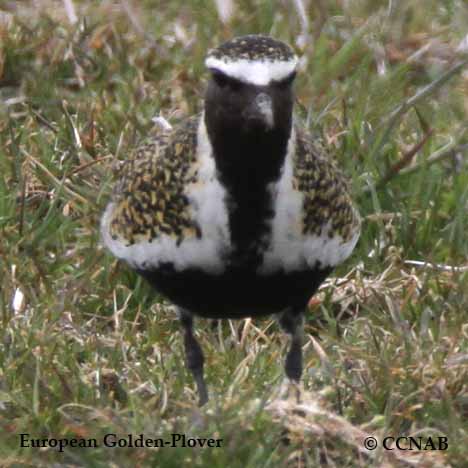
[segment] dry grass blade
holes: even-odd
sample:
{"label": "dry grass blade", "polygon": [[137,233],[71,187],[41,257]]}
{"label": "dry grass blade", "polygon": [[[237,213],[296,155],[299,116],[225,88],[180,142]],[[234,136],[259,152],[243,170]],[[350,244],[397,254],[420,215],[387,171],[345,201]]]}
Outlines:
{"label": "dry grass blade", "polygon": [[[439,88],[456,75],[468,65],[468,58],[465,58],[451,67],[444,73],[429,84],[421,89],[411,97],[398,106],[389,116],[387,120],[389,122],[395,122],[399,120],[404,113],[430,95]],[[389,126],[393,127],[393,123]]]}
{"label": "dry grass blade", "polygon": [[383,134],[379,136],[377,143],[372,149],[371,155],[372,159],[378,154],[381,148],[388,140],[391,133],[404,114],[410,109],[420,102],[427,98],[448,81],[459,73],[468,63],[468,58],[466,58],[454,65],[448,70],[440,76],[414,94],[414,95],[397,106],[382,123],[380,127],[386,126]]}
{"label": "dry grass blade", "polygon": [[426,268],[456,273],[463,273],[468,271],[468,266],[455,266],[439,264],[435,264],[428,262],[419,261],[411,260],[405,260],[404,263],[408,265],[412,265],[417,267]]}
{"label": "dry grass blade", "polygon": [[420,142],[419,142],[412,148],[401,157],[401,159],[394,164],[376,185],[376,189],[381,189],[393,178],[401,172],[404,168],[410,164],[414,157],[422,148],[433,133],[433,129],[429,129]]}
{"label": "dry grass blade", "polygon": [[468,131],[468,127],[461,129],[456,137],[451,139],[447,144],[440,148],[429,156],[426,160],[412,166],[403,168],[400,172],[402,174],[409,174],[415,172],[419,170],[424,166],[429,166],[446,158],[453,156],[457,149],[460,142]]}
{"label": "dry grass blade", "polygon": [[289,400],[275,400],[269,403],[266,410],[270,412],[274,421],[286,427],[288,438],[294,440],[297,444],[298,438],[306,447],[315,446],[320,442],[328,446],[329,453],[341,445],[347,445],[356,452],[357,466],[362,466],[368,463],[376,464],[380,467],[446,468],[450,466],[445,462],[444,457],[440,452],[428,452],[389,450],[370,450],[366,448],[365,442],[367,438],[374,437],[377,441],[377,447],[382,447],[382,437],[378,434],[368,432],[351,424],[344,418],[321,406],[319,395],[304,393],[302,397],[302,404],[293,403]]}
{"label": "dry grass blade", "polygon": [[76,24],[78,22],[78,18],[77,16],[75,7],[72,0],[63,0],[64,7],[67,14],[68,19],[72,25]]}

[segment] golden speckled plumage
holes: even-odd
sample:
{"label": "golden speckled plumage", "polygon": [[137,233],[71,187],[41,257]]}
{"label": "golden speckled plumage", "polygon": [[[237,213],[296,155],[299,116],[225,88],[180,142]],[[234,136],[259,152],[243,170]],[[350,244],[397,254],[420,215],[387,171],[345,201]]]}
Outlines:
{"label": "golden speckled plumage", "polygon": [[304,235],[310,234],[319,236],[324,225],[330,222],[331,228],[327,234],[330,238],[336,235],[342,236],[343,241],[348,242],[359,228],[360,218],[353,206],[345,179],[332,157],[326,153],[325,148],[313,143],[309,135],[302,129],[296,127],[296,148],[293,160],[293,188],[301,192],[304,198],[303,203],[302,231]]}
{"label": "golden speckled plumage", "polygon": [[162,234],[176,238],[178,244],[183,240],[200,236],[200,229],[191,216],[189,204],[185,191],[186,186],[196,182],[197,178],[196,164],[197,128],[200,116],[195,116],[185,121],[175,129],[157,135],[137,149],[121,170],[120,177],[113,194],[114,209],[110,223],[110,233],[113,239],[118,239],[128,245],[144,241],[150,242]]}
{"label": "golden speckled plumage", "polygon": [[208,52],[207,57],[212,57],[226,61],[243,59],[247,60],[270,61],[286,61],[291,60],[294,56],[292,49],[286,44],[267,36],[253,35],[248,35],[242,37],[236,38],[227,42]]}
{"label": "golden speckled plumage", "polygon": [[[171,236],[179,244],[184,240],[200,237],[201,229],[192,215],[186,192],[186,187],[197,183],[197,129],[200,119],[200,114],[185,121],[173,130],[162,132],[139,147],[122,167],[113,195],[114,208],[109,225],[110,234],[114,240],[118,240],[128,246],[141,242],[151,242],[163,234]],[[328,237],[339,235],[345,242],[349,242],[359,228],[359,216],[353,206],[348,192],[345,179],[333,160],[323,147],[313,142],[304,130],[296,126],[296,138],[293,165],[292,190],[300,192],[303,198],[301,229],[303,236],[311,235],[320,236],[324,227],[329,224]]]}

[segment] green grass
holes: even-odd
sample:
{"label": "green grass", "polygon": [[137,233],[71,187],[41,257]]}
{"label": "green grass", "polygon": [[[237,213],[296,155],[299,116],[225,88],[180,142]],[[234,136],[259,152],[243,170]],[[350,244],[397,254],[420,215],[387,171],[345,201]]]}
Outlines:
{"label": "green grass", "polygon": [[[238,1],[229,24],[221,24],[213,2],[129,2],[130,12],[115,2],[74,2],[80,20],[73,26],[57,3],[34,9],[31,2],[10,2],[0,9],[0,317],[2,324],[0,346],[0,454],[3,466],[46,466],[55,463],[77,466],[242,466],[462,466],[468,457],[468,393],[467,386],[468,234],[468,71],[456,49],[466,32],[468,9],[463,1],[412,0],[408,2],[352,1],[311,2],[307,10],[310,32],[302,50],[296,46],[302,27],[292,2]],[[197,321],[197,334],[205,352],[211,401],[202,411],[197,410],[193,381],[184,366],[182,342],[173,310],[99,244],[99,218],[111,190],[113,169],[153,127],[151,118],[161,113],[173,123],[200,109],[206,77],[202,62],[206,50],[224,39],[247,32],[267,32],[294,45],[307,59],[297,80],[298,112],[313,132],[323,136],[351,181],[355,200],[364,219],[362,237],[351,259],[323,286],[306,319],[304,416],[298,415],[294,403],[278,399],[287,340],[272,320],[228,322],[212,327],[209,321]],[[175,433],[224,439],[223,448],[105,449],[66,448],[62,454],[54,450],[19,448],[19,433],[29,433],[32,438],[98,438],[108,433],[139,434],[155,438]],[[401,436],[447,436],[450,449],[444,452],[375,452],[376,458],[362,452],[362,434]],[[408,261],[428,262],[430,266],[416,266]],[[423,456],[422,465],[417,465],[414,456]]]}

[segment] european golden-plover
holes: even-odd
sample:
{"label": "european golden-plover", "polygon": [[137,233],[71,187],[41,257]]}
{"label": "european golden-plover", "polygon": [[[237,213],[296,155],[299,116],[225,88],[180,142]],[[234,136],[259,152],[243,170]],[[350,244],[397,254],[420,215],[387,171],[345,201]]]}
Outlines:
{"label": "european golden-plover", "polygon": [[290,380],[299,381],[302,371],[302,352],[301,348],[303,316],[310,298],[333,268],[345,260],[354,249],[360,233],[360,218],[352,203],[344,178],[331,157],[295,119],[293,84],[299,60],[287,44],[266,36],[249,35],[235,38],[210,51],[205,61],[210,77],[205,96],[204,110],[173,129],[162,132],[138,148],[125,163],[101,222],[102,241],[111,252],[148,280],[155,289],[177,306],[185,334],[186,362],[196,381],[201,405],[209,399],[203,375],[203,353],[193,333],[193,316],[222,319],[252,317],[278,313],[280,325],[292,337],[291,345],[286,357],[285,372]]}

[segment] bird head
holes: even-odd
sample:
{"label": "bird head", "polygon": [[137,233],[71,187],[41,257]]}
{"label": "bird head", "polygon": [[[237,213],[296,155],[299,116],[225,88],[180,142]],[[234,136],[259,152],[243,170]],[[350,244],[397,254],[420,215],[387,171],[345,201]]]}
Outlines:
{"label": "bird head", "polygon": [[255,35],[248,35],[235,38],[222,44],[208,53],[205,64],[211,74],[205,98],[205,110],[207,121],[212,125],[225,131],[231,129],[235,132],[259,136],[277,130],[285,130],[289,132],[291,125],[292,112],[294,99],[292,85],[296,74],[297,58],[290,47],[286,44],[267,36]]}

